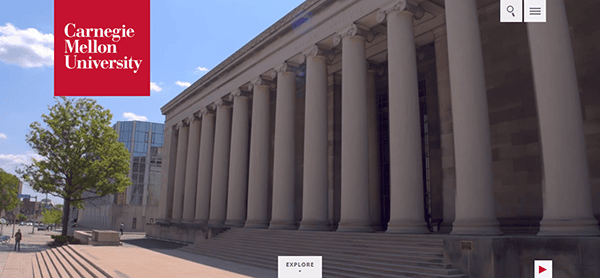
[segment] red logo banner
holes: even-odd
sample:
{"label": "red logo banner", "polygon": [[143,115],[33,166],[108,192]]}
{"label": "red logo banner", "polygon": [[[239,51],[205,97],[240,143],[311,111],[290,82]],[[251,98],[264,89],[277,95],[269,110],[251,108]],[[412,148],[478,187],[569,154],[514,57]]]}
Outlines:
{"label": "red logo banner", "polygon": [[95,1],[55,0],[54,55],[54,69],[55,77],[54,96],[150,96],[150,0],[111,0]]}

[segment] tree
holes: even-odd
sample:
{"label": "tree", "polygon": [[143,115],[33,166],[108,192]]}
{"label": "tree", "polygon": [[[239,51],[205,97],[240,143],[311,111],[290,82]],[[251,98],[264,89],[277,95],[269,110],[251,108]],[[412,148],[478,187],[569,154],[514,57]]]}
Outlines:
{"label": "tree", "polygon": [[23,214],[19,213],[17,216],[17,220],[20,222],[23,222],[27,220],[27,217]]}
{"label": "tree", "polygon": [[58,209],[49,209],[51,210],[47,210],[42,213],[43,217],[42,222],[46,223],[47,224],[59,224],[62,220],[62,211]]}
{"label": "tree", "polygon": [[72,205],[81,208],[84,200],[101,197],[106,195],[125,191],[131,182],[127,175],[129,170],[129,153],[124,144],[117,141],[118,135],[110,126],[112,115],[110,111],[97,104],[95,100],[83,98],[75,100],[62,97],[56,99],[56,104],[49,108],[49,115],[41,115],[46,127],[35,121],[30,126],[31,130],[25,139],[33,150],[43,158],[18,170],[23,180],[30,184],[35,191],[48,193],[64,199],[62,222],[62,235],[67,235],[69,215]]}
{"label": "tree", "polygon": [[18,198],[19,179],[14,175],[10,174],[6,172],[0,168],[0,211],[5,210],[3,211],[8,211],[14,209],[18,204]]}

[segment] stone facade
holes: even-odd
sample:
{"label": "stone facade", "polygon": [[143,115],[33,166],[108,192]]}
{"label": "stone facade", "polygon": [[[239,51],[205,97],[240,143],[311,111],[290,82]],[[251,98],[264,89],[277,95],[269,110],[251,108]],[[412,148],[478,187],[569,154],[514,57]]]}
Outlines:
{"label": "stone facade", "polygon": [[[594,1],[548,0],[547,24],[499,23],[499,1],[484,0],[446,1],[319,1],[302,4],[161,108],[165,121],[165,153],[158,224],[148,234],[171,239],[194,242],[209,228],[233,227],[338,231],[342,232],[449,233],[447,258],[475,278],[486,269],[472,269],[471,253],[457,251],[458,241],[471,237],[478,239],[476,254],[498,258],[500,264],[483,264],[499,277],[527,277],[523,268],[508,273],[495,271],[509,260],[503,248],[534,256],[542,250],[530,247],[550,236],[564,237],[568,244],[552,240],[552,252],[569,251],[579,236],[591,236],[588,246],[598,247],[600,208],[600,82],[595,75],[600,54],[591,47],[600,40]],[[587,251],[569,257],[566,262],[579,260],[581,268],[564,272],[584,275],[595,268]]]}

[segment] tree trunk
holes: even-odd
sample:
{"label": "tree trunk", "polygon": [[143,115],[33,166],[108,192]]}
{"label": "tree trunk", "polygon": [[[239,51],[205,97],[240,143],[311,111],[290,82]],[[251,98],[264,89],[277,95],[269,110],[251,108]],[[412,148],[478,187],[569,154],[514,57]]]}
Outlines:
{"label": "tree trunk", "polygon": [[62,226],[63,224],[62,231],[62,235],[65,236],[67,235],[67,231],[69,226],[69,222],[70,206],[70,200],[68,199],[64,199],[63,209]]}

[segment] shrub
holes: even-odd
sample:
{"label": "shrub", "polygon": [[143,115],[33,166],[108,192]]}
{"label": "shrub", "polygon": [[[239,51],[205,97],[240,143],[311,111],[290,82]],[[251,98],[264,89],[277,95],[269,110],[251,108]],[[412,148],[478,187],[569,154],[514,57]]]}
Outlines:
{"label": "shrub", "polygon": [[54,241],[54,245],[61,246],[61,245],[70,244],[81,244],[81,241],[78,239],[74,238],[74,237],[69,235],[65,236],[61,235],[52,235],[51,237]]}

